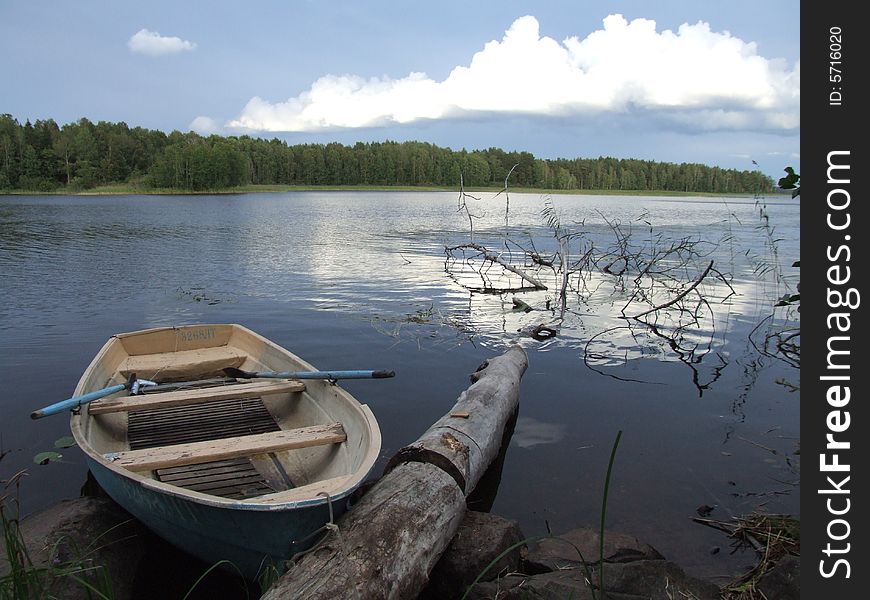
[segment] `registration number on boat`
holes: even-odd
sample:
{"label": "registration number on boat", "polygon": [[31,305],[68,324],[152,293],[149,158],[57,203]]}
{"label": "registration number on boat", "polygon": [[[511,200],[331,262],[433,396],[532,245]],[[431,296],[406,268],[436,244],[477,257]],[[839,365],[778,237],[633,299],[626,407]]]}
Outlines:
{"label": "registration number on boat", "polygon": [[189,342],[213,339],[215,336],[215,328],[200,328],[198,329],[189,329],[178,331],[177,334],[181,341]]}

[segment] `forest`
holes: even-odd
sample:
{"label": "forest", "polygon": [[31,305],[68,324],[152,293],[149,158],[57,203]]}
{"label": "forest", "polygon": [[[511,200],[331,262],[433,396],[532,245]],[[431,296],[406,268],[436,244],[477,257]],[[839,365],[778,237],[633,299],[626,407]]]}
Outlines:
{"label": "forest", "polygon": [[528,152],[505,151],[497,148],[482,150],[453,150],[418,141],[357,143],[350,147],[339,143],[290,145],[276,138],[268,140],[249,136],[203,136],[193,132],[165,132],[103,121],[94,123],[85,118],[60,126],[53,119],[20,122],[11,115],[3,113],[0,117],[0,192],[21,191],[74,193],[109,184],[126,184],[144,189],[190,191],[215,191],[250,185],[351,186],[432,186],[457,188],[461,181],[468,187],[501,187],[512,168],[510,183],[513,187],[564,190],[658,191],[724,193],[770,193],[775,187],[772,179],[758,171],[741,171],[691,163],[678,164],[635,159],[599,158],[540,159]]}

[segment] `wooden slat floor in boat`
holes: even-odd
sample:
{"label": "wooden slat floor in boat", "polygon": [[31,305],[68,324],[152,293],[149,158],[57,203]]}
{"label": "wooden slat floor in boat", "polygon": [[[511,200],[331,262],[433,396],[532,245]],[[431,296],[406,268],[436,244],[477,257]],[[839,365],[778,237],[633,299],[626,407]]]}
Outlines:
{"label": "wooden slat floor in boat", "polygon": [[258,397],[250,399],[230,399],[197,405],[141,411],[129,414],[128,429],[128,439],[131,450],[148,448],[276,431],[281,430]]}
{"label": "wooden slat floor in boat", "polygon": [[162,469],[157,471],[158,480],[191,490],[227,498],[240,499],[258,496],[276,491],[253,466],[248,458],[235,459]]}
{"label": "wooden slat floor in boat", "polygon": [[[196,405],[140,411],[129,414],[128,435],[131,450],[164,446],[276,431],[281,430],[259,398],[231,399]],[[158,480],[188,489],[226,498],[242,499],[278,491],[267,483],[266,479],[254,467],[249,458],[239,458],[157,470]]]}

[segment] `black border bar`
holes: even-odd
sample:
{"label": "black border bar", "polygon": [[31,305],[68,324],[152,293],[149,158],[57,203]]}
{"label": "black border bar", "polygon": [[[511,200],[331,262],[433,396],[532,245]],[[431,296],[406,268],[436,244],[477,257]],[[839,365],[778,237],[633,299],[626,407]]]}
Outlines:
{"label": "black border bar", "polygon": [[870,537],[866,527],[868,476],[864,466],[867,456],[868,414],[864,406],[870,385],[870,364],[866,364],[866,316],[870,296],[864,295],[870,262],[866,262],[870,220],[867,209],[868,145],[870,107],[866,93],[868,69],[867,42],[870,32],[858,12],[861,2],[805,2],[801,12],[801,391],[801,591],[803,598],[848,600],[867,597],[870,568],[866,550]]}

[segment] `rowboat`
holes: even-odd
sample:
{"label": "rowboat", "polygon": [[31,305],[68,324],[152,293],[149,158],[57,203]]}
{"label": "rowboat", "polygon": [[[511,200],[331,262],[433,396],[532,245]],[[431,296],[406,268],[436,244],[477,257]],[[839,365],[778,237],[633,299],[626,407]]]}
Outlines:
{"label": "rowboat", "polygon": [[[281,570],[282,561],[312,545],[325,525],[348,509],[352,494],[369,474],[380,452],[381,434],[373,413],[330,379],[281,378],[281,372],[313,372],[315,368],[287,350],[238,324],[220,324],[159,328],[115,335],[104,345],[81,377],[73,398],[104,394],[102,398],[77,405],[71,417],[71,431],[99,485],[118,503],[157,534],[191,554],[211,563],[226,561],[254,581],[269,566]],[[225,377],[226,370],[239,369],[253,378]],[[130,396],[128,389],[133,379],[147,383]]]}

